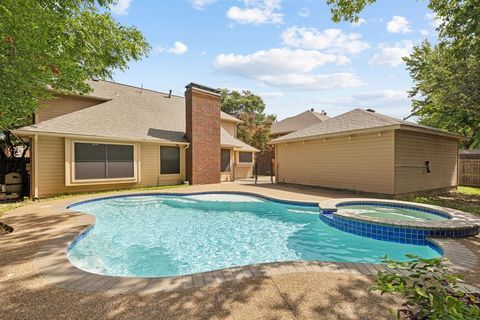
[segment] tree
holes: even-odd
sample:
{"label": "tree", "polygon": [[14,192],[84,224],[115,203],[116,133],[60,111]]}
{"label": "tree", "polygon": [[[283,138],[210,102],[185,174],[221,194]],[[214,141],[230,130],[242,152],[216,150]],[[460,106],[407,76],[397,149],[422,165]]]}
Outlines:
{"label": "tree", "polygon": [[111,78],[113,70],[125,70],[130,60],[138,60],[149,51],[149,46],[141,32],[134,27],[119,25],[109,13],[109,7],[115,0],[2,0],[0,4],[0,131],[7,131],[23,125],[31,123],[32,115],[41,100],[53,98],[53,93],[73,93],[84,94],[92,90],[84,81],[88,79],[100,79]]}
{"label": "tree", "polygon": [[260,96],[254,94],[249,91],[242,91],[241,93],[237,91],[231,91],[227,89],[221,89],[221,110],[236,117],[243,122],[237,126],[237,138],[254,147],[260,150],[265,150],[268,146],[271,125],[276,119],[276,115],[270,115],[265,113],[265,104],[263,100]]}
{"label": "tree", "polygon": [[[475,148],[480,147],[480,16],[478,12],[480,5],[480,0],[429,0],[428,8],[433,11],[439,24],[437,28],[438,36],[438,41],[435,45],[425,41],[420,45],[415,47],[410,57],[405,57],[406,64],[414,83],[413,87],[409,92],[412,102],[412,114],[418,116],[419,122],[444,129],[464,135],[468,140],[464,143],[466,147]],[[359,15],[366,6],[372,4],[376,0],[327,0],[328,4],[332,5],[332,19],[337,22],[343,20],[354,22],[359,20]]]}

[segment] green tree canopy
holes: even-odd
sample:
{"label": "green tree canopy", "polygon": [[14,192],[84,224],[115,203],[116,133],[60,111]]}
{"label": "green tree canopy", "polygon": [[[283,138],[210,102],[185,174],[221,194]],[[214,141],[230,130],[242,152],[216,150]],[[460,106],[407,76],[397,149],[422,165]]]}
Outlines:
{"label": "green tree canopy", "polygon": [[[434,12],[439,23],[437,29],[439,41],[434,44],[426,41],[415,47],[413,53],[404,59],[414,83],[413,87],[409,92],[412,102],[412,114],[418,116],[419,122],[464,135],[469,140],[465,142],[465,147],[480,148],[480,0],[430,0],[427,7]],[[359,15],[366,6],[377,0],[326,0],[332,7],[332,19],[337,22],[343,20],[354,22],[358,21]]]}
{"label": "green tree canopy", "polygon": [[33,113],[37,108],[40,100],[52,98],[53,92],[66,93],[87,93],[91,90],[84,80],[111,78],[113,70],[125,70],[130,60],[138,60],[149,51],[149,46],[141,32],[134,27],[124,26],[115,21],[110,14],[109,7],[115,0],[1,0],[0,5],[0,130],[8,130],[30,123]]}
{"label": "green tree canopy", "polygon": [[227,89],[221,89],[221,110],[236,117],[243,122],[237,126],[237,138],[254,147],[260,150],[265,150],[268,146],[271,125],[276,119],[276,115],[270,115],[265,113],[265,104],[263,100],[260,96],[256,95],[249,91],[244,91],[240,92],[236,91],[231,91]]}

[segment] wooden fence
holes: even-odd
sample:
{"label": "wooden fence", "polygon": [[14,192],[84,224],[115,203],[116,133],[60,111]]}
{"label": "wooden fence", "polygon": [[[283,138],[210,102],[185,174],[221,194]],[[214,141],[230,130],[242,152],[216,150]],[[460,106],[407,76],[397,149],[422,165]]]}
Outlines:
{"label": "wooden fence", "polygon": [[480,186],[480,159],[459,159],[459,178],[460,185],[465,186]]}

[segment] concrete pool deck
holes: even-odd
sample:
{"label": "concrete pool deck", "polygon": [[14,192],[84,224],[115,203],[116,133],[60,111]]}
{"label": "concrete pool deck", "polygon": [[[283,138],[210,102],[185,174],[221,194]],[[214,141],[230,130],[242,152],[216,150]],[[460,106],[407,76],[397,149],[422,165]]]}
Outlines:
{"label": "concrete pool deck", "polygon": [[[68,243],[91,223],[90,216],[65,210],[68,204],[86,199],[124,193],[138,193],[133,190],[108,194],[77,196],[73,198],[43,201],[14,210],[2,217],[2,221],[16,228],[13,233],[0,237],[0,298],[4,302],[0,309],[0,313],[8,318],[168,318],[262,318],[283,319],[306,318],[337,319],[385,319],[387,307],[396,305],[398,301],[367,292],[372,277],[381,266],[368,266],[346,263],[304,262],[268,264],[229,269],[193,276],[166,278],[148,278],[147,283],[140,278],[122,278],[98,276],[83,272],[62,260]],[[353,194],[281,185],[249,185],[228,183],[224,184],[160,190],[161,193],[185,193],[211,191],[239,191],[259,193],[267,196],[289,200],[318,202],[334,198],[359,197]],[[475,255],[457,240],[441,240],[447,255],[456,266],[465,271],[474,267],[477,262]],[[147,194],[153,191],[139,191]]]}

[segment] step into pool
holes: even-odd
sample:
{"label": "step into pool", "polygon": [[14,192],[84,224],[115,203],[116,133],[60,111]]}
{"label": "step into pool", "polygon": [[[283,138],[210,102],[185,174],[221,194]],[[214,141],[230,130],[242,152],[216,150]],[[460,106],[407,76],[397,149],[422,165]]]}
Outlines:
{"label": "step into pool", "polygon": [[247,195],[210,194],[206,195],[172,195],[128,196],[102,199],[70,206],[71,210],[88,213],[96,216],[96,224],[83,237],[72,245],[68,252],[68,259],[79,268],[93,273],[117,276],[152,277],[183,275],[243,265],[272,262],[310,260],[379,263],[384,255],[397,260],[405,260],[407,252],[427,258],[440,256],[439,249],[431,245],[415,245],[381,241],[344,232],[329,226],[320,219],[318,206],[304,204],[298,205],[267,200]]}

